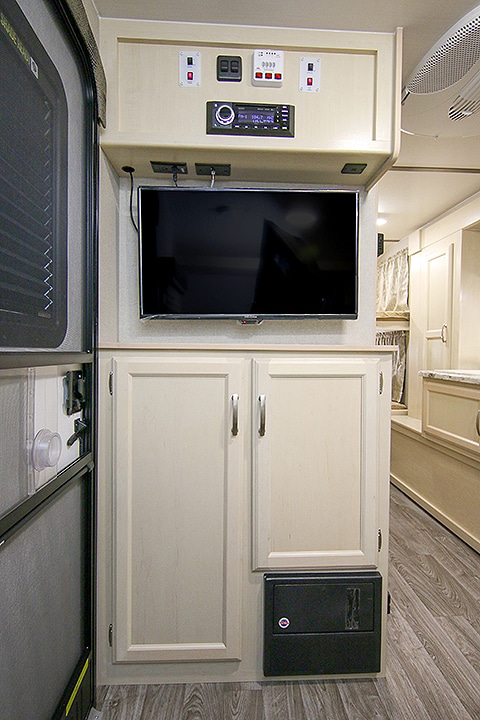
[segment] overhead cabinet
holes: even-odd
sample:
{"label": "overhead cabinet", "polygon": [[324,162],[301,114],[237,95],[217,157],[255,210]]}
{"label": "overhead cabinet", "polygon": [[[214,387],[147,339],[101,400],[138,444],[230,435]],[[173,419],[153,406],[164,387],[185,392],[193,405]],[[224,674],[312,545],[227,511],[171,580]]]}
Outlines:
{"label": "overhead cabinet", "polygon": [[379,533],[387,537],[388,433],[390,355],[383,353],[214,351],[130,351],[118,351],[109,363],[112,411],[115,587],[114,596],[114,662],[235,661],[246,666],[252,680],[259,675],[252,656],[261,654],[260,607],[262,570],[376,569],[381,565]]}
{"label": "overhead cabinet", "polygon": [[[103,149],[121,177],[123,166],[134,166],[138,177],[156,177],[152,162],[164,168],[178,164],[190,179],[196,177],[196,163],[207,167],[227,164],[231,181],[304,182],[370,186],[394,163],[399,150],[399,105],[401,94],[401,29],[394,33],[342,32],[337,31],[106,19],[100,20],[100,36],[109,89],[107,125],[100,138]],[[259,52],[275,58],[279,78],[258,83],[252,69]],[[241,69],[234,83],[218,74],[218,58],[235,59]],[[288,113],[288,132],[283,130],[283,114]]]}

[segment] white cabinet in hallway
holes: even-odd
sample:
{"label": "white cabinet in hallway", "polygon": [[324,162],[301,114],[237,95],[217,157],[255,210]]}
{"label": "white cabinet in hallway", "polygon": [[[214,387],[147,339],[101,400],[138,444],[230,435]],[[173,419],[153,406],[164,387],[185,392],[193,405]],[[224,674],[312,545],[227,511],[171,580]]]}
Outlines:
{"label": "white cabinet in hallway", "polygon": [[[100,527],[100,545],[112,558],[114,572],[110,591],[107,578],[101,616],[112,619],[112,650],[102,648],[110,679],[168,682],[233,679],[262,680],[263,571],[379,570],[384,580],[382,618],[385,612],[387,565],[390,387],[391,354],[383,349],[320,348],[282,345],[277,347],[132,348],[101,352],[103,425],[111,430],[99,447],[106,483],[110,485],[113,522],[111,548]],[[104,492],[104,518],[108,518],[109,492]],[[383,550],[378,536],[385,538]],[[109,372],[111,395],[107,392]]]}

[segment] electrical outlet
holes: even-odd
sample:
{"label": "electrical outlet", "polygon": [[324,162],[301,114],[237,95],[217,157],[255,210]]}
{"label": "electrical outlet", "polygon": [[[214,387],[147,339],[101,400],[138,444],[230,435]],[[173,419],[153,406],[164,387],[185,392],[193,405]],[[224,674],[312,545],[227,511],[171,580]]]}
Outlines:
{"label": "electrical outlet", "polygon": [[199,51],[184,50],[179,52],[179,85],[182,87],[200,87],[201,83],[201,55]]}
{"label": "electrical outlet", "polygon": [[213,170],[216,176],[230,176],[231,172],[231,164],[217,164],[199,163],[195,163],[196,173],[198,175],[204,176],[208,176],[212,175]]}
{"label": "electrical outlet", "polygon": [[187,164],[182,162],[174,163],[165,162],[159,161],[150,161],[153,172],[157,173],[174,174],[174,173],[181,174],[188,174]]}

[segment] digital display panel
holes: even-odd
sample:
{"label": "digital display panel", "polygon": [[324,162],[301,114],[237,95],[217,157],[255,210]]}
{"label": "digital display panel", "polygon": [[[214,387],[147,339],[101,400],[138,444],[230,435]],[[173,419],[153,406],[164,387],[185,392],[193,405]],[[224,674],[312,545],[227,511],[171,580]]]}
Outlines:
{"label": "digital display panel", "polygon": [[275,113],[272,111],[265,112],[261,112],[253,110],[243,110],[237,112],[237,118],[238,122],[249,124],[271,124],[275,123]]}

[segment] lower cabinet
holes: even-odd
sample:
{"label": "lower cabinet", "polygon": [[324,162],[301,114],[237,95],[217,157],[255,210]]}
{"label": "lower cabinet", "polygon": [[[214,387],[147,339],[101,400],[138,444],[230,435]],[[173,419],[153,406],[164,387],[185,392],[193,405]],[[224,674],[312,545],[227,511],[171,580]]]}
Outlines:
{"label": "lower cabinet", "polygon": [[423,409],[422,426],[424,435],[440,442],[446,442],[458,448],[480,454],[480,385],[424,378],[423,383]]}
{"label": "lower cabinet", "polygon": [[324,358],[315,359],[283,358],[254,361],[255,412],[253,487],[254,491],[254,524],[253,569],[274,569],[348,567],[375,567],[377,560],[377,519],[376,511],[377,461],[379,436],[377,411],[380,377],[378,364],[362,358]]}
{"label": "lower cabinet", "polygon": [[389,381],[390,355],[383,352],[283,351],[120,351],[110,360],[112,419],[113,552],[113,663],[196,663],[203,681],[209,678],[208,665],[231,660],[236,668],[247,667],[239,679],[261,680],[263,572],[374,571],[386,572],[386,541],[382,550],[379,538],[388,536]]}
{"label": "lower cabinet", "polygon": [[126,357],[114,359],[112,369],[114,380],[114,455],[113,474],[115,485],[115,657],[117,661],[163,661],[225,659],[240,659],[241,598],[240,573],[242,516],[240,493],[244,477],[243,431],[234,429],[236,395],[243,395],[243,361],[237,360]]}

